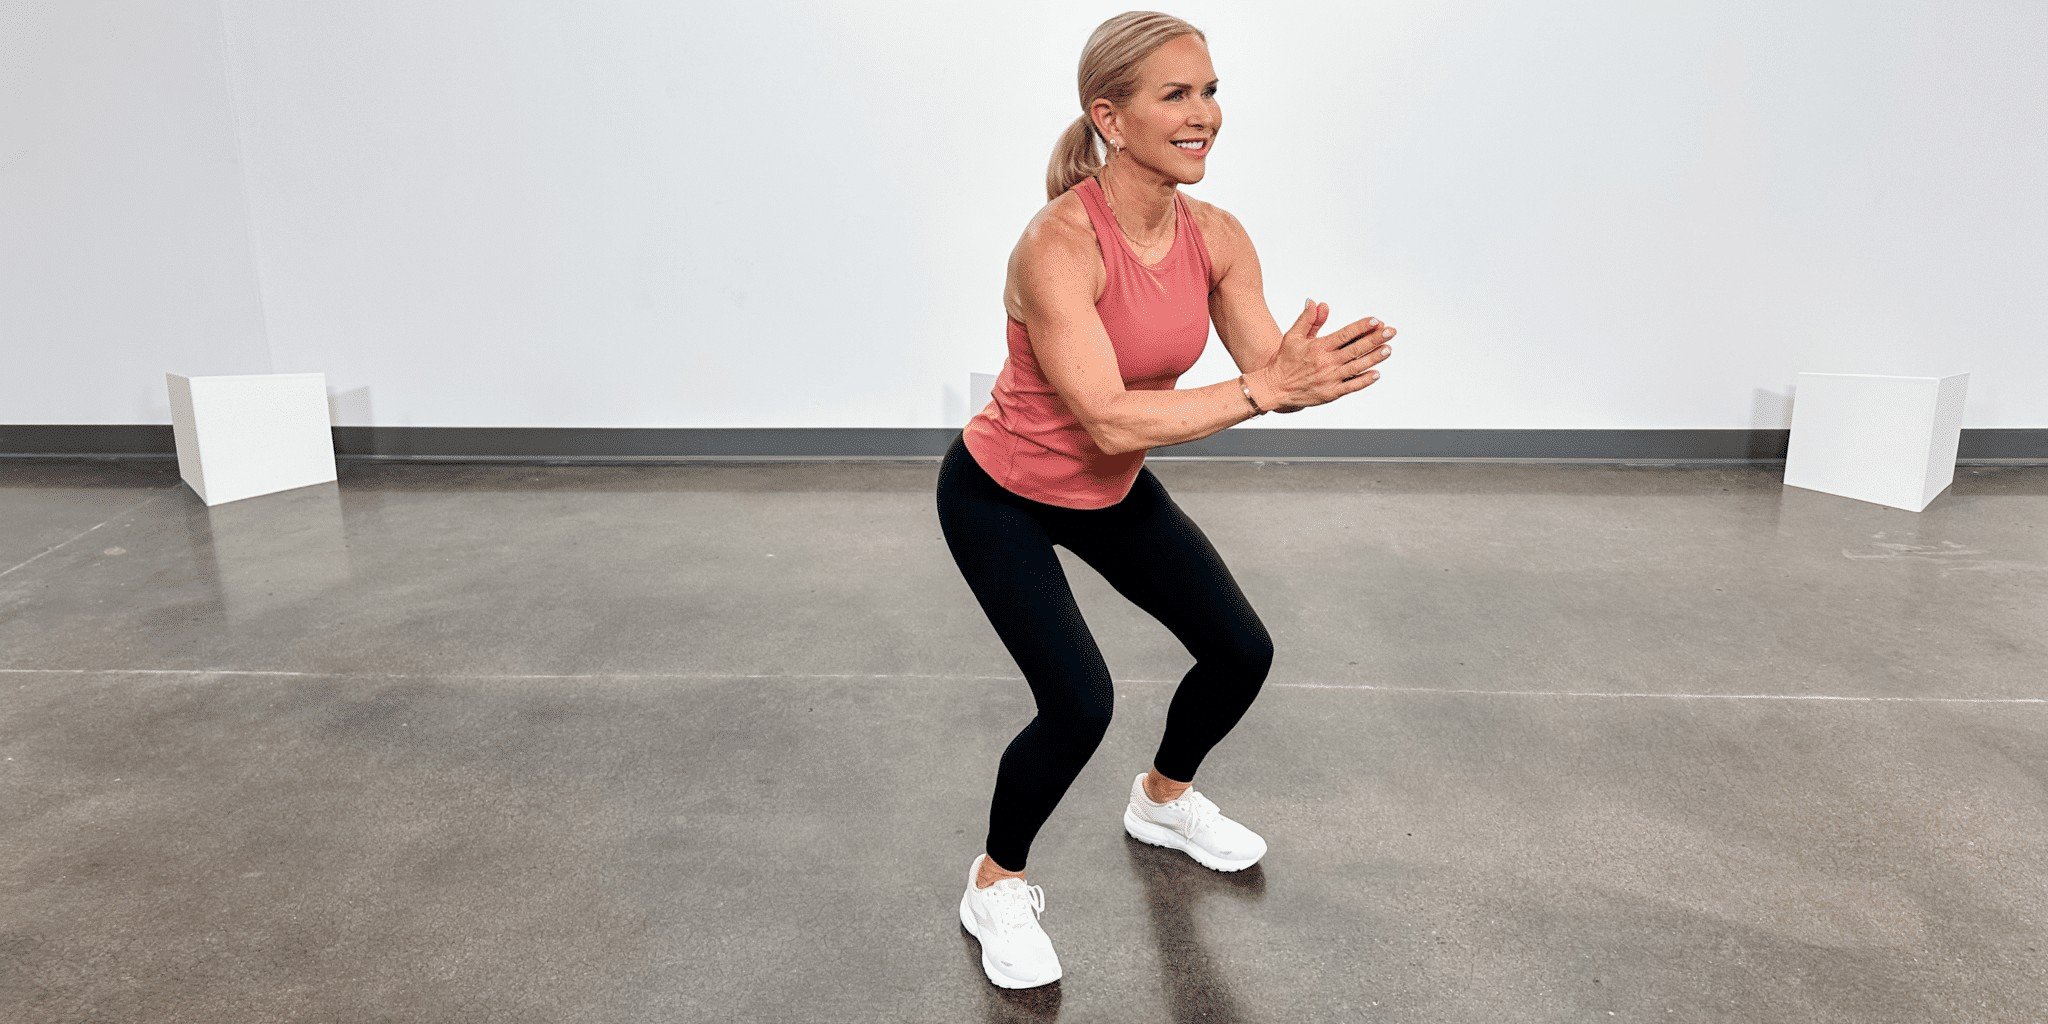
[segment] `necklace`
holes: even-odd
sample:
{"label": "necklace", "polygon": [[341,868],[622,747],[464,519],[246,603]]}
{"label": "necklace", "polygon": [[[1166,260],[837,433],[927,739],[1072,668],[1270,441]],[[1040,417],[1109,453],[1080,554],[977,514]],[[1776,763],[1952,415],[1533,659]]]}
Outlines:
{"label": "necklace", "polygon": [[[1114,204],[1109,199],[1109,194],[1097,175],[1098,190],[1102,193],[1112,213],[1112,219],[1117,221],[1118,229],[1130,243],[1142,250],[1148,250],[1157,245],[1158,240],[1141,245],[1126,232],[1122,227],[1120,218],[1116,217]],[[1178,214],[1176,203],[1171,223],[1164,237],[1170,239],[1177,230]]]}

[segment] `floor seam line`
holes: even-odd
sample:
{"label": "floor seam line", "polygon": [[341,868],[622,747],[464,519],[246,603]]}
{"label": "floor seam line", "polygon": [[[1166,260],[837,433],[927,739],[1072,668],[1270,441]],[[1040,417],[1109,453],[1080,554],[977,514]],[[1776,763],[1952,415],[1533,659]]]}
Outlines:
{"label": "floor seam line", "polygon": [[[1022,676],[995,676],[949,673],[768,673],[710,672],[602,673],[571,674],[340,672],[221,669],[61,669],[0,667],[0,675],[55,674],[115,676],[124,675],[224,676],[343,679],[495,680],[514,681],[573,680],[748,679],[752,680],[799,679],[937,679],[1025,683]],[[1751,700],[2048,705],[2048,697],[1966,697],[1747,693],[1666,693],[1637,691],[1527,690],[1397,686],[1356,683],[1268,682],[1265,687],[1450,695],[1699,700]],[[1114,684],[1178,685],[1180,678],[1111,677]]]}

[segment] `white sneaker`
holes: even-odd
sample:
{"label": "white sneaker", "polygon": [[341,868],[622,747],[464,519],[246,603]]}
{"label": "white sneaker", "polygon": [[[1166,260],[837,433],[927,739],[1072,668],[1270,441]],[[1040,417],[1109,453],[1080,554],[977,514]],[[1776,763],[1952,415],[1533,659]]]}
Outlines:
{"label": "white sneaker", "polygon": [[961,923],[982,945],[981,963],[987,976],[996,986],[1012,989],[1035,987],[1059,980],[1063,971],[1049,938],[1039,925],[1037,916],[1044,908],[1044,890],[1017,877],[1005,878],[983,889],[974,885],[984,853],[977,856],[969,868],[966,894],[962,897],[959,910]]}
{"label": "white sneaker", "polygon": [[1174,800],[1162,804],[1153,802],[1146,794],[1142,783],[1146,773],[1142,771],[1135,777],[1123,821],[1130,836],[1153,845],[1182,850],[1207,868],[1231,873],[1253,865],[1268,849],[1265,839],[1245,826],[1223,815],[1214,803],[1191,787]]}

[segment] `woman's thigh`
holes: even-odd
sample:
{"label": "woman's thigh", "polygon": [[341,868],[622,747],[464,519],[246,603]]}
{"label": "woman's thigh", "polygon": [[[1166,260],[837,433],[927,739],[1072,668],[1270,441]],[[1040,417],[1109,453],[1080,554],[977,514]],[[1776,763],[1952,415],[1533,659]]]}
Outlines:
{"label": "woman's thigh", "polygon": [[1149,468],[1143,468],[1124,501],[1093,518],[1062,522],[1054,537],[1104,577],[1117,591],[1166,626],[1193,655],[1256,660],[1271,655],[1271,638],[1219,553],[1197,524],[1178,506]]}
{"label": "woman's thigh", "polygon": [[942,463],[937,500],[940,523],[951,553],[970,588],[1033,691],[1041,714],[1108,718],[1114,700],[1108,667],[1082,616],[1042,514],[1020,498],[1001,489],[978,468],[964,448],[957,446]]}

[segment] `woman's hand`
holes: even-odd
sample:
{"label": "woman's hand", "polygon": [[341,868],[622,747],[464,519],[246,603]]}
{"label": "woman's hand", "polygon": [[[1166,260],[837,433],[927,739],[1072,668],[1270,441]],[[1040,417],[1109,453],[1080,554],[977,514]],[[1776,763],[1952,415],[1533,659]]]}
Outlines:
{"label": "woman's hand", "polygon": [[1264,369],[1270,394],[1279,396],[1273,411],[1285,413],[1330,402],[1369,386],[1380,377],[1379,371],[1370,368],[1390,357],[1393,329],[1370,317],[1349,324],[1329,336],[1317,337],[1318,330],[1327,317],[1328,305],[1313,301],[1306,306],[1284,337],[1274,360]]}

